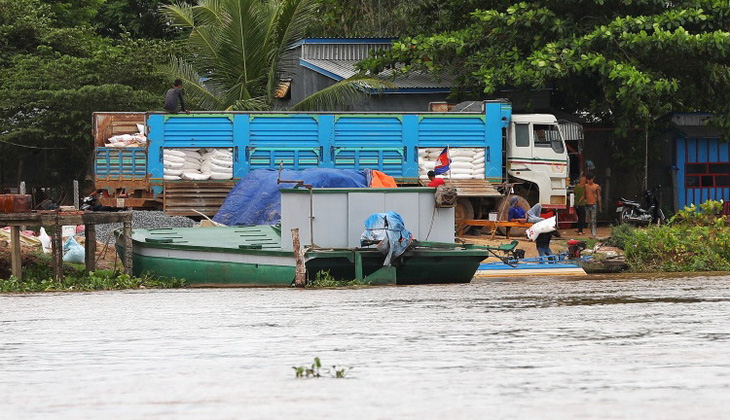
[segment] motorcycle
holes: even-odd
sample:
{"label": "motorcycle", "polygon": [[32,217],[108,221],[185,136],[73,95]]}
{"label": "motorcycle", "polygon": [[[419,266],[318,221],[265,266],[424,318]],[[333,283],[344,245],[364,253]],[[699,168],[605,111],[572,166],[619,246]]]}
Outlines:
{"label": "motorcycle", "polygon": [[651,223],[661,224],[667,222],[664,214],[659,205],[659,200],[651,189],[645,192],[645,198],[648,208],[644,208],[639,202],[622,198],[617,203],[616,213],[618,213],[618,219],[619,223],[631,224],[637,226],[647,225]]}

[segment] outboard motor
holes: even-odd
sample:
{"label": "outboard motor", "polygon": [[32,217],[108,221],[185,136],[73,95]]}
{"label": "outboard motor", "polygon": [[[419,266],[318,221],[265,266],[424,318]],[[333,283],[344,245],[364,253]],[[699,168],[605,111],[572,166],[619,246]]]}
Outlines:
{"label": "outboard motor", "polygon": [[581,259],[581,251],[586,248],[586,241],[579,241],[575,239],[571,239],[567,241],[568,247],[568,259]]}

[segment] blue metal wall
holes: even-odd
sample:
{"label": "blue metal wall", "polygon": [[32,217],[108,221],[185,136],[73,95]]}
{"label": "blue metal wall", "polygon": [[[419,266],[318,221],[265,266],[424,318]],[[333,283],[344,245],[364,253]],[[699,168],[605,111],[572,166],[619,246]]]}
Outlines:
{"label": "blue metal wall", "polygon": [[692,204],[697,205],[708,200],[730,200],[730,187],[686,187],[687,164],[698,163],[725,163],[730,162],[730,147],[727,142],[723,142],[716,138],[705,138],[699,139],[678,137],[676,141],[675,158],[675,164],[677,168],[676,176],[678,201],[679,209]]}
{"label": "blue metal wall", "polygon": [[219,114],[149,114],[148,119],[148,167],[152,183],[160,186],[163,178],[162,148],[232,148],[234,156],[234,178],[240,178],[253,169],[278,168],[280,161],[286,168],[298,170],[316,166],[320,167],[358,169],[370,168],[379,170],[395,177],[418,178],[418,147],[485,147],[486,157],[486,178],[500,180],[502,172],[502,131],[508,124],[511,112],[509,104],[498,102],[488,102],[485,114],[292,114],[249,114],[241,113]]}

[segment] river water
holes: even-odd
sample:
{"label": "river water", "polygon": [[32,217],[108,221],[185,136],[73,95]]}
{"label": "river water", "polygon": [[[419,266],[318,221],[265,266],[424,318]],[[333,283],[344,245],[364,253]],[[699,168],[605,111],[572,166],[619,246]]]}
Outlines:
{"label": "river water", "polygon": [[[198,289],[16,295],[0,295],[0,419],[252,419],[289,418],[376,419],[487,418],[717,419],[730,417],[730,275],[685,277],[477,280],[470,284],[458,285],[309,290],[279,289]],[[311,364],[316,355],[324,363],[355,367],[346,378],[295,379],[293,365]]]}

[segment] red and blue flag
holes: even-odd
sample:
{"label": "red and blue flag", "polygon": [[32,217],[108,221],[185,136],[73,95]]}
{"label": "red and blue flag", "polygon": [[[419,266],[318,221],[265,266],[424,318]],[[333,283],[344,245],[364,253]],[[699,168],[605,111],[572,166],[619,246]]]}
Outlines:
{"label": "red and blue flag", "polygon": [[434,168],[434,172],[436,175],[443,174],[450,170],[451,159],[449,158],[448,145],[439,155],[437,159],[437,163]]}

